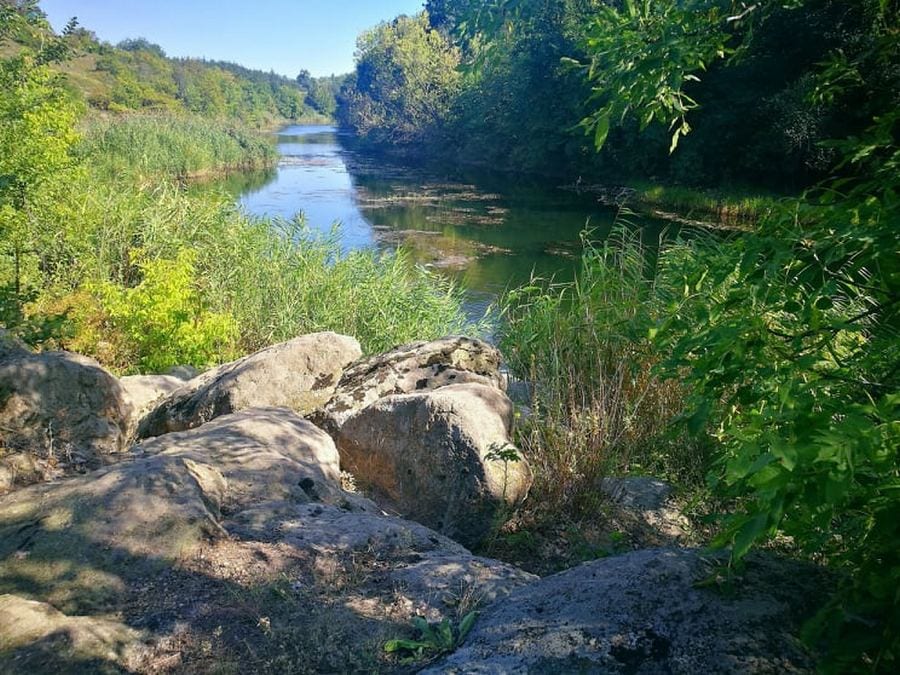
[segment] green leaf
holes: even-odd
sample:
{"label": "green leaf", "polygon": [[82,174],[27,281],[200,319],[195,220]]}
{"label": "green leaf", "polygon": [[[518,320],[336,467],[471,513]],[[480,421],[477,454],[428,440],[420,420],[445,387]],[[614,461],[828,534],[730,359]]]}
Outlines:
{"label": "green leaf", "polygon": [[478,614],[475,610],[465,615],[460,622],[459,627],[459,635],[458,642],[462,642],[471,630],[476,620]]}
{"label": "green leaf", "polygon": [[604,110],[597,118],[595,128],[594,142],[597,149],[601,149],[605,143],[609,132],[610,124],[610,115],[609,110]]}
{"label": "green leaf", "polygon": [[393,639],[386,642],[383,649],[388,653],[393,653],[399,651],[410,651],[415,652],[417,651],[431,649],[431,645],[419,641],[407,639]]}
{"label": "green leaf", "polygon": [[758,514],[745,522],[738,530],[734,537],[732,550],[731,554],[734,559],[738,560],[744,557],[754,543],[767,528],[767,515],[765,512]]}

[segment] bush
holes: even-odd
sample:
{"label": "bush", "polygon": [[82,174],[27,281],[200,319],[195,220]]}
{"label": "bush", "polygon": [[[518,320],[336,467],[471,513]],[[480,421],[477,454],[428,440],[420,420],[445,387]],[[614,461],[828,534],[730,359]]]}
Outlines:
{"label": "bush", "polygon": [[162,372],[175,365],[189,364],[202,369],[236,356],[236,344],[239,333],[237,323],[229,313],[210,311],[205,295],[199,286],[196,271],[196,252],[183,248],[174,259],[145,259],[139,250],[133,253],[140,280],[134,287],[124,287],[109,281],[87,282],[83,291],[71,301],[74,336],[69,345],[74,351],[95,355],[116,372]]}
{"label": "bush", "polygon": [[711,484],[740,507],[728,517],[717,544],[730,548],[735,563],[754,545],[776,537],[791,542],[798,553],[827,563],[839,573],[838,591],[809,629],[828,653],[827,668],[836,672],[855,670],[894,672],[900,655],[900,466],[900,230],[900,151],[895,140],[900,117],[896,112],[877,119],[866,135],[833,145],[846,154],[845,168],[853,174],[799,200],[787,200],[762,221],[756,233],[715,249],[698,248],[668,272],[683,291],[671,299],[659,327],[658,339],[670,353],[668,373],[684,378],[691,391],[689,423],[714,430],[718,443]]}

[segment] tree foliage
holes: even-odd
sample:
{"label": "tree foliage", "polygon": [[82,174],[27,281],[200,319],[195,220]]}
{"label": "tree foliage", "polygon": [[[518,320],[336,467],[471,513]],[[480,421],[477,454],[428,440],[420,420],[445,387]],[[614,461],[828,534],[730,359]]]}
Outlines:
{"label": "tree foliage", "polygon": [[356,71],[342,90],[343,105],[340,120],[362,136],[381,143],[395,142],[408,143],[419,142],[436,133],[446,118],[458,89],[460,77],[456,69],[459,62],[459,53],[442,34],[430,27],[427,14],[421,13],[413,17],[402,16],[390,23],[384,23],[362,35],[357,42]]}

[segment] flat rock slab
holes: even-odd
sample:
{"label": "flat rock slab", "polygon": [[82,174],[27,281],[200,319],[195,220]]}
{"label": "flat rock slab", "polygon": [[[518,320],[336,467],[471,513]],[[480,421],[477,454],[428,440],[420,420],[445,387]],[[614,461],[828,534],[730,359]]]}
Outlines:
{"label": "flat rock slab", "polygon": [[122,669],[113,665],[117,663],[129,670],[140,666],[144,650],[141,632],[113,620],[88,616],[68,616],[46,603],[30,600],[14,595],[0,595],[0,672],[121,673]]}
{"label": "flat rock slab", "polygon": [[349,559],[362,559],[374,564],[377,572],[367,576],[352,593],[358,600],[390,597],[401,598],[411,612],[438,620],[464,603],[473,606],[483,606],[508,595],[514,588],[536,581],[537,577],[500,561],[475,556],[458,543],[417,523],[371,511],[351,510],[330,504],[285,505],[273,512],[268,505],[246,511],[235,519],[229,528],[240,536],[279,541],[297,550],[312,553],[319,568],[339,569]]}
{"label": "flat rock slab", "polygon": [[18,593],[36,583],[45,596],[63,611],[81,611],[86,606],[119,593],[127,579],[149,574],[228,534],[221,523],[228,514],[274,498],[296,502],[344,500],[339,485],[338,455],[330,436],[287,409],[252,409],[223,417],[195,430],[167,435],[134,448],[134,459],[106,469],[59,483],[32,486],[0,499],[0,591]]}
{"label": "flat rock slab", "polygon": [[330,399],[345,367],[360,356],[361,350],[358,342],[353,338],[328,332],[301,336],[273,346],[206,372],[186,382],[141,420],[137,433],[141,439],[196,427],[220,416],[253,407],[272,406],[288,408],[302,415],[311,413]]}
{"label": "flat rock slab", "polygon": [[471,382],[501,388],[503,381],[499,371],[501,356],[498,350],[481,340],[459,336],[452,336],[428,342],[414,342],[362,360],[352,365],[343,375],[331,399],[311,419],[334,435],[352,415],[385,396],[426,391],[449,385]]}
{"label": "flat rock slab", "polygon": [[126,462],[66,481],[30,487],[0,499],[0,595],[0,650],[0,672],[23,665],[31,673],[82,672],[409,672],[382,650],[387,639],[413,636],[411,618],[454,619],[504,597],[536,578],[503,562],[474,556],[458,543],[418,523],[384,515],[372,501],[340,489],[337,451],[329,435],[286,408],[255,408],[220,417],[196,429],[164,435],[135,446]]}
{"label": "flat rock slab", "polygon": [[751,556],[746,571],[730,592],[695,585],[710,576],[714,565],[697,550],[675,549],[648,549],[585,564],[517,590],[484,612],[461,648],[424,672],[433,674],[634,673],[813,673],[815,664],[796,637],[799,621],[822,591],[822,576],[812,567],[767,556]]}

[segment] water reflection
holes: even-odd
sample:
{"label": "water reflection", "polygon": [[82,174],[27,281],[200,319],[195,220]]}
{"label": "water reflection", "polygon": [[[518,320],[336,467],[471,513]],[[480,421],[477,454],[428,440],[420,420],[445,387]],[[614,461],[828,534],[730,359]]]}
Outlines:
{"label": "water reflection", "polygon": [[[278,143],[282,157],[275,174],[263,183],[260,176],[246,176],[246,184],[227,185],[252,214],[290,218],[302,211],[310,225],[326,233],[336,221],[340,222],[342,242],[347,249],[406,245],[416,260],[464,282],[469,292],[471,312],[478,313],[505,288],[527,282],[532,273],[563,279],[572,277],[581,248],[580,233],[589,226],[599,240],[607,235],[617,214],[593,200],[561,190],[551,183],[403,166],[349,149],[333,127],[291,126],[279,132]],[[664,225],[644,219],[636,224],[647,243],[657,242]]]}

